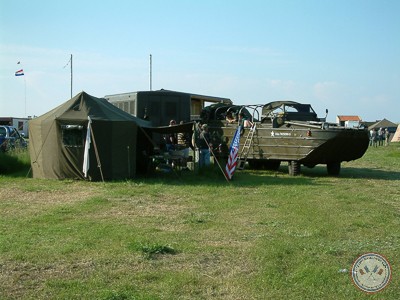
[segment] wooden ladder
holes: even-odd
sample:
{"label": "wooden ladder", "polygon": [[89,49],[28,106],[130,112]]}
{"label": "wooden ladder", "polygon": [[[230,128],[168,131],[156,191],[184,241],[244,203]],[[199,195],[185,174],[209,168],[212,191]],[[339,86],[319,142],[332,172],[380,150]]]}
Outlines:
{"label": "wooden ladder", "polygon": [[256,124],[254,123],[252,127],[251,127],[247,136],[244,144],[238,157],[237,169],[242,170],[243,170],[250,150],[250,148],[253,144],[254,147],[253,140],[253,138],[256,131]]}

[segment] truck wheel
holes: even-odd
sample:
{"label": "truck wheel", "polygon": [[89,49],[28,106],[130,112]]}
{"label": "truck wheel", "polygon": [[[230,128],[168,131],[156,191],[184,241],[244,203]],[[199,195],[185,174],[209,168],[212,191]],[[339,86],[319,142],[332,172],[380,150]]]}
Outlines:
{"label": "truck wheel", "polygon": [[300,174],[300,163],[297,161],[289,161],[288,163],[288,167],[289,175],[292,176],[296,176]]}
{"label": "truck wheel", "polygon": [[327,169],[328,175],[333,176],[338,176],[340,173],[341,167],[341,163],[339,162],[332,162],[327,164]]}

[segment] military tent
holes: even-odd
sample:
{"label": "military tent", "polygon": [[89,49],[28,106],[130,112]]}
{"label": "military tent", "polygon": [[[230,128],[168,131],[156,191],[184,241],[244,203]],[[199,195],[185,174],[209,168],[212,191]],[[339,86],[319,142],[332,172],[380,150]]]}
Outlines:
{"label": "military tent", "polygon": [[[142,160],[141,156],[151,145],[149,138],[142,127],[146,127],[148,122],[134,117],[111,104],[105,99],[94,97],[82,91],[76,96],[38,118],[32,119],[29,123],[29,148],[32,170],[34,178],[49,178],[62,179],[67,178],[97,180],[109,180],[131,178],[135,176],[139,165]],[[87,148],[86,156],[85,160],[85,148]]]}
{"label": "military tent", "polygon": [[386,119],[382,119],[384,120],[377,121],[377,122],[373,124],[368,127],[368,130],[376,129],[377,131],[380,128],[388,128],[393,130],[394,131],[397,126],[397,124],[390,121]]}

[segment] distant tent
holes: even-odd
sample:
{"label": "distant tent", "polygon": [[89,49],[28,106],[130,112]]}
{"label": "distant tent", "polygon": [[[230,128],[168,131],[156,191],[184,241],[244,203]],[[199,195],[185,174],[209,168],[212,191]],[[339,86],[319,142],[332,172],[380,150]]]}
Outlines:
{"label": "distant tent", "polygon": [[397,127],[397,129],[393,136],[391,140],[391,142],[400,142],[400,123]]}
{"label": "distant tent", "polygon": [[[30,138],[29,147],[33,176],[35,178],[53,178],[58,179],[71,178],[84,179],[85,177],[83,169],[85,142],[90,135],[91,143],[88,153],[89,168],[87,174],[88,180],[109,180],[131,178],[135,176],[138,166],[142,161],[141,154],[146,148],[151,146],[147,135],[141,126],[146,127],[148,122],[134,117],[111,104],[105,99],[94,97],[84,92],[83,92],[43,115],[29,121],[29,134]],[[89,116],[91,120],[91,134],[87,134]]]}
{"label": "distant tent", "polygon": [[385,128],[396,128],[397,126],[397,124],[390,121],[386,119],[383,119],[373,124],[368,127],[368,130],[374,129]]}

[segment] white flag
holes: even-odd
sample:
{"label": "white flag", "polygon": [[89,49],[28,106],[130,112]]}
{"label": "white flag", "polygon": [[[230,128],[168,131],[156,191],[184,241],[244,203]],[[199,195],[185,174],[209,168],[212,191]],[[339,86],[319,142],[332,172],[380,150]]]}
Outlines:
{"label": "white flag", "polygon": [[90,166],[89,159],[89,152],[91,141],[91,124],[92,122],[89,116],[88,117],[88,123],[86,137],[84,153],[83,169],[84,177],[87,178],[87,174]]}

